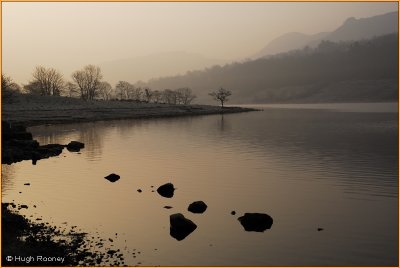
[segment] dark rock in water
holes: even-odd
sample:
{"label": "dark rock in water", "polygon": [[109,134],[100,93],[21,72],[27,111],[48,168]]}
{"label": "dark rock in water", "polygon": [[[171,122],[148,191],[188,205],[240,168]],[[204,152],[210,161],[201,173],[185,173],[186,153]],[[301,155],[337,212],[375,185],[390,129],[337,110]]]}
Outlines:
{"label": "dark rock in water", "polygon": [[174,208],[171,206],[164,206],[164,208],[169,209]]}
{"label": "dark rock in water", "polygon": [[62,153],[63,148],[64,150],[64,145],[56,144],[46,144],[48,145],[43,145],[38,148],[37,151],[39,153],[40,157],[40,159],[45,158],[56,156]]}
{"label": "dark rock in water", "polygon": [[32,160],[32,164],[36,164],[36,161],[42,159],[60,155],[65,145],[55,144],[45,145],[39,146],[39,143],[35,140],[32,139],[32,134],[26,131],[26,127],[22,125],[11,124],[7,122],[2,121],[2,158],[1,160],[3,164],[9,164],[25,160]]}
{"label": "dark rock in water", "polygon": [[136,190],[140,193],[143,191],[140,189]]}
{"label": "dark rock in water", "polygon": [[207,205],[202,201],[196,201],[192,203],[191,203],[188,208],[188,212],[189,211],[193,213],[201,213],[205,212],[206,208],[207,210]]}
{"label": "dark rock in water", "polygon": [[239,217],[238,219],[246,231],[264,232],[265,230],[270,229],[273,223],[273,219],[269,215],[261,213],[245,213],[244,216]]}
{"label": "dark rock in water", "polygon": [[174,185],[171,183],[166,183],[158,188],[157,191],[160,195],[164,197],[169,198],[173,197],[175,188],[174,189]]}
{"label": "dark rock in water", "polygon": [[66,146],[68,151],[73,152],[79,152],[80,150],[80,149],[84,148],[84,143],[83,143],[76,141],[72,141]]}
{"label": "dark rock in water", "polygon": [[321,228],[317,228],[317,231],[323,231],[325,229]]}
{"label": "dark rock in water", "polygon": [[236,211],[231,211],[231,215],[236,215]]}
{"label": "dark rock in water", "polygon": [[190,220],[184,217],[181,213],[176,213],[178,214],[174,214],[170,215],[170,235],[177,240],[180,241],[184,239],[190,234],[197,228],[197,225],[195,224]]}
{"label": "dark rock in water", "polygon": [[19,207],[23,208],[28,209],[28,206],[26,205],[22,205]]}
{"label": "dark rock in water", "polygon": [[30,186],[30,183],[24,183],[24,185],[29,186]]}
{"label": "dark rock in water", "polygon": [[120,179],[120,176],[116,174],[113,173],[109,175],[104,178],[108,180],[111,182],[115,182]]}

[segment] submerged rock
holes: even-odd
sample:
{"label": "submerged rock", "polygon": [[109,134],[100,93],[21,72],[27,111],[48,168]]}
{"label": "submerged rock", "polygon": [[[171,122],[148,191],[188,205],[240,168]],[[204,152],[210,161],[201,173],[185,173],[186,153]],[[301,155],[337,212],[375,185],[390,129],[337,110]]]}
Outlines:
{"label": "submerged rock", "polygon": [[164,206],[164,208],[169,209],[174,208],[171,206]]}
{"label": "submerged rock", "polygon": [[174,189],[174,185],[171,183],[166,183],[158,188],[157,191],[160,195],[164,197],[169,198],[173,197],[175,188]]}
{"label": "submerged rock", "polygon": [[111,182],[115,182],[120,179],[120,176],[114,173],[111,174],[105,177],[103,177]]}
{"label": "submerged rock", "polygon": [[191,203],[188,208],[188,212],[189,211],[193,213],[201,213],[205,212],[206,208],[207,210],[207,205],[202,201],[196,201],[192,203]]}
{"label": "submerged rock", "polygon": [[80,149],[84,148],[84,143],[83,143],[76,141],[71,141],[70,143],[66,145],[68,151],[73,152],[79,152],[80,150]]}
{"label": "submerged rock", "polygon": [[262,213],[245,213],[244,215],[238,218],[238,219],[246,231],[263,232],[268,229],[270,229],[273,223],[273,219],[269,215]]}
{"label": "submerged rock", "polygon": [[177,240],[180,241],[184,239],[190,234],[197,228],[197,225],[190,220],[186,218],[181,213],[178,213],[170,215],[170,235]]}
{"label": "submerged rock", "polygon": [[236,211],[231,211],[231,215],[236,215]]}

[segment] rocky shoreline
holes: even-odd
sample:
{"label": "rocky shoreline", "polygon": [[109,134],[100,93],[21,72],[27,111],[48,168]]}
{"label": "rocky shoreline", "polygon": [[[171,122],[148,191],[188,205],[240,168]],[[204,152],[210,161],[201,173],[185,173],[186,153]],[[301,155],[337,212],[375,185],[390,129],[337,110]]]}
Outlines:
{"label": "rocky shoreline", "polygon": [[[106,247],[102,252],[98,250],[94,251],[88,247],[89,241],[86,233],[74,231],[73,229],[66,231],[59,227],[52,226],[48,223],[41,223],[33,222],[21,215],[16,211],[25,205],[17,205],[13,203],[2,203],[1,211],[2,217],[2,257],[1,262],[2,266],[41,266],[48,266],[52,267],[57,266],[93,266],[106,263],[113,266],[125,265],[123,256],[118,254],[119,250],[114,250]],[[102,242],[93,241],[98,244]]]}
{"label": "rocky shoreline", "polygon": [[66,148],[70,151],[77,152],[84,147],[84,144],[76,141],[71,141],[68,145],[55,144],[39,145],[38,141],[33,140],[31,133],[26,131],[26,127],[18,123],[10,123],[2,120],[2,151],[1,164],[10,164],[26,160],[32,160],[32,164],[35,165],[38,160],[47,158],[61,154],[62,150]]}

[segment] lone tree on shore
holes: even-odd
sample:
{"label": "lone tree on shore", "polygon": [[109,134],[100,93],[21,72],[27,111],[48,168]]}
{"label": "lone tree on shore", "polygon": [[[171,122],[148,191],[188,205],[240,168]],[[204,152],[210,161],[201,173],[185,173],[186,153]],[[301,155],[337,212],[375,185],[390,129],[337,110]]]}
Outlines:
{"label": "lone tree on shore", "polygon": [[211,96],[216,100],[221,102],[221,106],[223,109],[225,101],[228,101],[228,97],[233,94],[232,93],[230,90],[227,90],[221,87],[221,88],[213,92],[209,93],[210,97]]}

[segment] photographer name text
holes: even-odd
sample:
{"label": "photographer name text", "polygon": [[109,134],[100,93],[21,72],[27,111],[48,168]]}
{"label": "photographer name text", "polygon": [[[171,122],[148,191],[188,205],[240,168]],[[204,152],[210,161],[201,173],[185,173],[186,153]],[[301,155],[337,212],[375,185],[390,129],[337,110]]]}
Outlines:
{"label": "photographer name text", "polygon": [[6,259],[9,262],[22,262],[28,264],[33,262],[37,262],[48,263],[53,262],[64,263],[65,257],[61,257],[43,256],[7,256]]}

